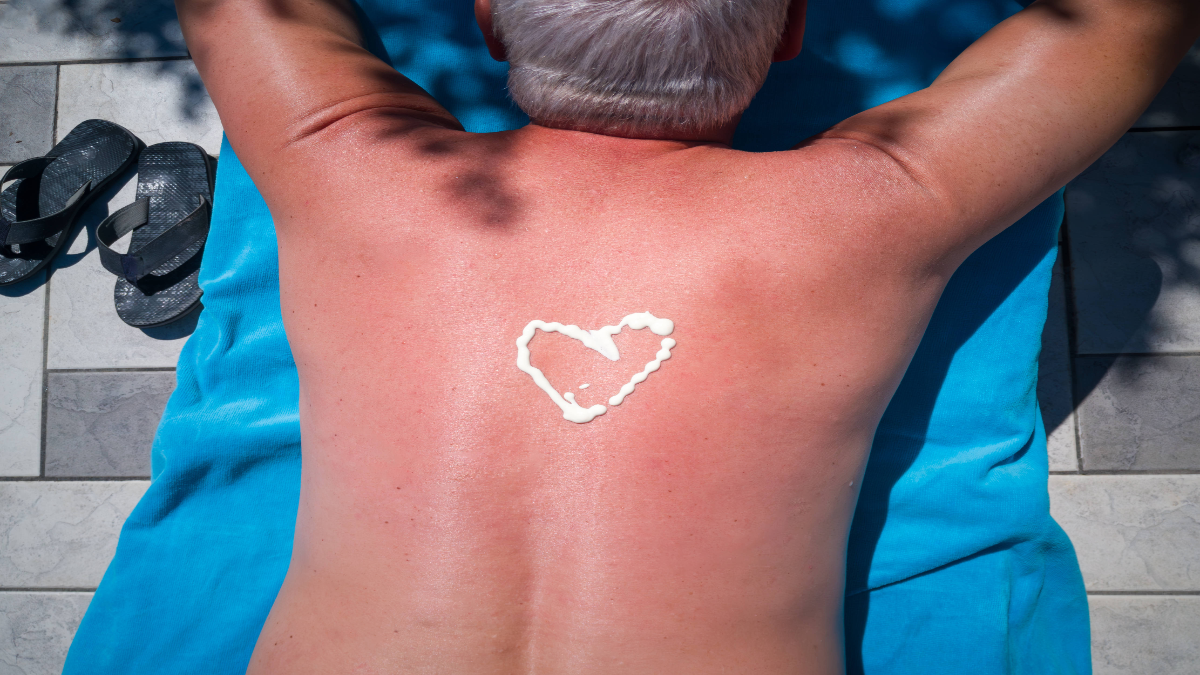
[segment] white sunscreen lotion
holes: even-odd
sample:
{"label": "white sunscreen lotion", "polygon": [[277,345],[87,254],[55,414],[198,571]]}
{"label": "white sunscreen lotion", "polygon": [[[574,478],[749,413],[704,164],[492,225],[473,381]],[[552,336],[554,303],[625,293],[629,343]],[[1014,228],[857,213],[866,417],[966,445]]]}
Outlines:
{"label": "white sunscreen lotion", "polygon": [[[606,412],[607,407],[597,404],[585,409],[576,403],[572,391],[561,395],[553,388],[541,370],[531,365],[529,343],[538,329],[547,332],[557,332],[577,340],[614,362],[620,359],[618,348],[612,338],[626,325],[635,330],[649,328],[655,335],[666,336],[673,332],[674,325],[671,320],[654,316],[648,312],[629,314],[616,325],[588,331],[573,325],[565,325],[555,322],[549,323],[538,320],[530,321],[516,342],[518,350],[517,365],[519,369],[529,374],[537,385],[563,410],[563,418],[576,423],[585,423]],[[611,406],[620,405],[626,396],[633,392],[636,385],[646,380],[649,374],[659,369],[662,362],[670,358],[670,350],[677,344],[673,338],[666,338],[661,341],[661,348],[641,372],[637,373],[608,401]]]}

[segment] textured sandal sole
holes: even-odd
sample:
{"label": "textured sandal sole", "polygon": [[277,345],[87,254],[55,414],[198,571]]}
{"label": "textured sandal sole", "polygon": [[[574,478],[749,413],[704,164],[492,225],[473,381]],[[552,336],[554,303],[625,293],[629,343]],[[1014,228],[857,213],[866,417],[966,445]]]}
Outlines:
{"label": "textured sandal sole", "polygon": [[[38,189],[39,212],[52,213],[60,210],[70,197],[88,180],[95,181],[92,191],[80,200],[67,216],[69,223],[62,231],[41,242],[22,246],[22,250],[28,247],[49,249],[36,252],[42,257],[32,259],[7,257],[0,254],[0,286],[12,285],[29,279],[50,264],[72,238],[81,216],[91,204],[135,163],[144,144],[131,133],[118,125],[101,120],[88,120],[79,124],[50,151],[59,157],[44,171],[39,179],[24,189]],[[18,192],[29,179],[16,181],[0,195],[0,208],[11,220],[33,214],[16,214],[16,199]],[[129,145],[118,143],[108,137],[118,132],[121,139],[128,139]],[[28,261],[22,265],[15,261]]]}
{"label": "textured sandal sole", "polygon": [[[149,222],[131,233],[130,250],[134,250],[155,238],[198,207],[200,195],[206,196],[211,204],[213,181],[213,160],[202,150],[191,143],[158,143],[143,151],[138,163],[138,178],[137,199],[149,198]],[[165,325],[186,316],[199,303],[203,293],[197,282],[202,244],[196,244],[156,268],[136,286],[123,279],[118,279],[114,288],[114,303],[118,314],[125,323],[138,328],[148,328]]]}

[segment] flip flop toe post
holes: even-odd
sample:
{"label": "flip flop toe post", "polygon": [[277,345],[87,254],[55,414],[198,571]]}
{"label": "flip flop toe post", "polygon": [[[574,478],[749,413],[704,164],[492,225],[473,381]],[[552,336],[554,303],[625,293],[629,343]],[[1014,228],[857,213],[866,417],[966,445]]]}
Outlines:
{"label": "flip flop toe post", "polygon": [[0,184],[13,183],[0,192],[0,286],[14,284],[29,278],[45,267],[60,252],[83,211],[136,161],[143,144],[133,133],[111,122],[94,119],[85,121],[74,128],[44,156],[23,161],[11,167],[0,180]]}

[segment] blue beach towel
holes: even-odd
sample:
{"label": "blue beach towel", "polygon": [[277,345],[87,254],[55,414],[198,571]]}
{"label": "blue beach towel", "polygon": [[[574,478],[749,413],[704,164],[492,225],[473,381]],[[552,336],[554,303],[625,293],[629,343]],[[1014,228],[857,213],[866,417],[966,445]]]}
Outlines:
{"label": "blue beach towel", "polygon": [[[915,358],[878,430],[850,539],[846,613],[848,672],[887,675],[1090,673],[1087,601],[1071,545],[1048,513],[1046,439],[1035,396],[1036,367],[1063,200],[1057,195],[969,258],[948,286]],[[296,372],[280,320],[274,228],[265,204],[228,144],[222,147],[211,233],[200,276],[206,307],[179,360],[177,381],[153,447],[153,483],[124,526],[117,552],[75,637],[65,674],[242,673],[288,566],[298,496],[300,457]],[[742,123],[734,144],[746,150],[781,150],[858,111],[923,87],[965,46],[1019,6],[1008,0],[811,0],[804,54],[793,62],[778,64]],[[491,62],[474,25],[470,3],[438,0],[380,0],[359,3],[373,30],[369,46],[444,102],[472,132],[513,128],[527,121],[504,97],[505,65]]]}

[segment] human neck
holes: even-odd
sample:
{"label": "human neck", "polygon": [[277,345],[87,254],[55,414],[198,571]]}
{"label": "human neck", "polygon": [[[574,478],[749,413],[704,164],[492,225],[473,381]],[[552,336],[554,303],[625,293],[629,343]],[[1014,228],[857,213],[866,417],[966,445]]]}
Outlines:
{"label": "human neck", "polygon": [[660,134],[628,133],[613,129],[599,129],[585,125],[575,125],[532,121],[529,127],[554,131],[579,132],[620,139],[677,143],[688,145],[709,144],[731,145],[732,139],[740,119],[740,115],[726,123],[717,127],[689,132],[677,132],[665,131]]}

